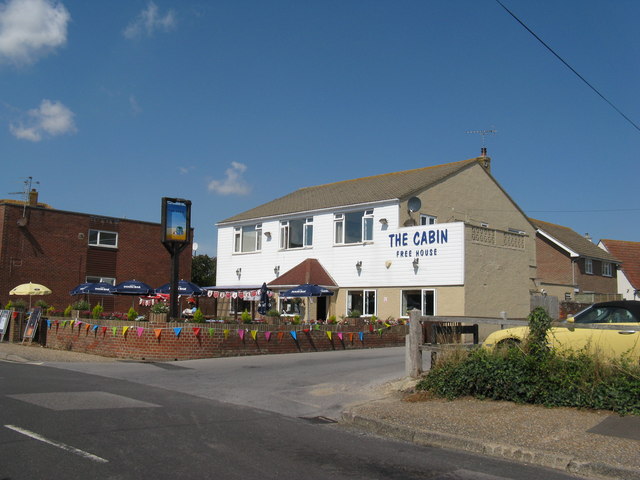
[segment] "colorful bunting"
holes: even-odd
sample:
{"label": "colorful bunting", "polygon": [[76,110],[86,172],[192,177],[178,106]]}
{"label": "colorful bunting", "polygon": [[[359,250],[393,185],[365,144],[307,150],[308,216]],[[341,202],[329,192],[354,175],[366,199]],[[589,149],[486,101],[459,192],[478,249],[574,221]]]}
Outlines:
{"label": "colorful bunting", "polygon": [[285,333],[281,331],[279,332],[278,333],[278,342],[280,343],[282,341],[284,334]]}
{"label": "colorful bunting", "polygon": [[97,331],[99,327],[98,325],[94,325],[92,329],[95,333]]}
{"label": "colorful bunting", "polygon": [[209,326],[208,331],[209,336],[213,336],[215,332],[215,328],[211,327],[210,328]]}
{"label": "colorful bunting", "polygon": [[265,335],[265,340],[266,338],[267,342],[269,342],[271,337],[271,332],[269,331],[267,331],[263,334]]}
{"label": "colorful bunting", "polygon": [[103,326],[101,330],[102,334],[105,335],[106,335],[107,327],[105,326]]}
{"label": "colorful bunting", "polygon": [[137,336],[140,337],[142,336],[144,332],[144,328],[142,327],[137,327]]}
{"label": "colorful bunting", "polygon": [[228,337],[230,332],[228,329],[224,329],[226,330],[223,330],[224,338],[225,340],[229,338]]}
{"label": "colorful bunting", "polygon": [[343,334],[342,332],[338,332],[337,335],[341,342],[342,340],[343,342]]}
{"label": "colorful bunting", "polygon": [[174,330],[174,333],[177,338],[179,337],[182,331],[182,327],[176,327],[172,330]]}
{"label": "colorful bunting", "polygon": [[328,330],[327,332],[326,330],[326,334],[329,340],[331,341],[332,339],[332,331]]}
{"label": "colorful bunting", "polygon": [[290,331],[290,333],[294,340],[297,341],[297,332],[295,330],[291,330],[293,331]]}
{"label": "colorful bunting", "polygon": [[245,330],[243,329],[239,329],[238,332],[238,334],[241,340],[244,341]]}
{"label": "colorful bunting", "polygon": [[256,340],[257,336],[258,330],[252,330],[251,333],[251,335],[254,341]]}
{"label": "colorful bunting", "polygon": [[156,329],[154,329],[155,337],[159,340],[162,333],[162,329],[160,328]]}
{"label": "colorful bunting", "polygon": [[359,338],[362,343],[364,338],[364,334],[363,332],[359,332]]}
{"label": "colorful bunting", "polygon": [[198,337],[200,336],[201,331],[201,327],[194,327],[193,330],[195,336]]}
{"label": "colorful bunting", "polygon": [[126,334],[129,328],[130,328],[129,326],[125,326],[124,328],[123,326],[123,330],[122,335],[125,336],[126,336]]}
{"label": "colorful bunting", "polygon": [[48,329],[50,329],[52,325],[52,322],[50,320],[46,320]]}
{"label": "colorful bunting", "polygon": [[350,343],[353,343],[353,335],[354,335],[352,331],[350,334],[349,332],[349,339]]}
{"label": "colorful bunting", "polygon": [[116,327],[112,327],[112,331],[114,337],[115,335],[116,337],[117,333],[118,328]]}

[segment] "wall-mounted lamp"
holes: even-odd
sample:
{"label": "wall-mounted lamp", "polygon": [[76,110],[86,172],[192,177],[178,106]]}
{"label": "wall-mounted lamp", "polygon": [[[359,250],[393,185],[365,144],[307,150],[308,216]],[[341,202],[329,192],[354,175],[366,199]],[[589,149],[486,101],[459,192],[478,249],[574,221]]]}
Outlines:
{"label": "wall-mounted lamp", "polygon": [[241,276],[242,269],[241,268],[237,268],[235,274],[236,272],[236,274],[238,277],[239,279]]}
{"label": "wall-mounted lamp", "polygon": [[417,268],[419,264],[419,258],[414,258],[414,259],[412,263],[414,268]]}
{"label": "wall-mounted lamp", "polygon": [[357,269],[361,269],[362,267],[362,261],[357,261],[355,266],[356,266]]}
{"label": "wall-mounted lamp", "polygon": [[385,218],[380,218],[379,221],[382,225],[386,225],[388,224],[388,220]]}
{"label": "wall-mounted lamp", "polygon": [[280,266],[278,265],[277,264],[274,268],[274,273],[277,277],[279,274],[280,270]]}
{"label": "wall-mounted lamp", "polygon": [[271,232],[269,231],[265,231],[264,233],[265,237],[269,240],[271,239]]}

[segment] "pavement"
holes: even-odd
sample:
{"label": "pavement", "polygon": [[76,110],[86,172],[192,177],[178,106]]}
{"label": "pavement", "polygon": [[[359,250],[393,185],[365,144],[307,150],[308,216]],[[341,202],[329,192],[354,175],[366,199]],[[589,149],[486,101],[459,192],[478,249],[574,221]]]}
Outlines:
{"label": "pavement", "polygon": [[[379,435],[426,446],[454,449],[557,469],[584,477],[633,480],[640,480],[640,416],[623,417],[606,411],[579,410],[568,408],[550,408],[506,402],[484,401],[468,398],[451,401],[430,398],[413,390],[414,380],[401,379],[379,386],[380,399],[349,407],[342,415],[342,424]],[[49,349],[34,344],[24,345],[0,342],[0,360],[24,363],[71,362],[115,362],[119,360],[87,354]]]}

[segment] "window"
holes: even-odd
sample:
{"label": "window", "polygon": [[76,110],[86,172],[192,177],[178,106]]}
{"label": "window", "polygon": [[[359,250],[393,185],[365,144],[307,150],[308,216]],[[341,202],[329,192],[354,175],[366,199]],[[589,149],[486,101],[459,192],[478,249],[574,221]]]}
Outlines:
{"label": "window", "polygon": [[586,260],[585,258],[585,273],[588,274],[593,274],[593,264],[592,259],[587,258]]}
{"label": "window", "polygon": [[234,228],[234,253],[244,253],[257,251],[261,250],[262,224],[258,224],[256,225],[252,225]]}
{"label": "window", "polygon": [[347,293],[347,316],[354,310],[359,312],[363,316],[371,316],[376,314],[376,290],[349,290]]}
{"label": "window", "polygon": [[115,285],[116,283],[116,279],[114,278],[108,277],[90,276],[86,276],[86,280],[84,280],[88,283],[103,283],[101,282],[107,283],[111,285]]}
{"label": "window", "polygon": [[311,217],[304,219],[299,219],[286,221],[282,221],[280,225],[280,249],[291,249],[307,247],[312,245],[313,241],[313,218]]}
{"label": "window", "polygon": [[435,290],[430,290],[425,289],[421,290],[402,290],[402,307],[401,316],[405,317],[409,316],[409,310],[418,309],[422,315],[435,315]]}
{"label": "window", "polygon": [[438,217],[429,215],[423,214],[420,217],[420,224],[423,225],[432,225],[437,223],[437,218]]}
{"label": "window", "polygon": [[237,313],[242,314],[245,310],[251,313],[252,309],[252,301],[242,299],[238,297],[234,299],[232,297],[229,308],[229,313],[233,313],[233,314]]}
{"label": "window", "polygon": [[341,213],[334,215],[334,240],[335,244],[349,244],[360,243],[373,240],[373,210],[365,210],[365,211]]}
{"label": "window", "polygon": [[602,267],[602,275],[605,276],[611,277],[612,275],[612,264],[608,262],[603,262]]}
{"label": "window", "polygon": [[117,248],[118,238],[118,232],[113,232],[97,230],[89,230],[89,234],[88,243],[91,246],[96,246],[113,248]]}
{"label": "window", "polygon": [[279,312],[283,315],[287,315],[292,316],[299,315],[300,317],[304,317],[305,310],[304,305],[304,300],[300,298],[285,298],[279,297]]}

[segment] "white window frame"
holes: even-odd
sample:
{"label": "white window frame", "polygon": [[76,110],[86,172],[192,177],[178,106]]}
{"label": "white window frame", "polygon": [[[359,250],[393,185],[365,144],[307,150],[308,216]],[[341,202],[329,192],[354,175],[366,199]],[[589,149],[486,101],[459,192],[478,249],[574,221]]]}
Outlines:
{"label": "white window frame", "polygon": [[602,262],[602,275],[608,277],[612,277],[613,275],[612,271],[613,273],[612,263],[608,262]]}
{"label": "white window frame", "polygon": [[285,220],[280,222],[280,249],[284,250],[288,250],[311,247],[313,242],[313,217],[306,217],[302,222],[302,247],[290,247],[291,220]]}
{"label": "white window frame", "polygon": [[[260,252],[262,244],[262,225],[260,222],[259,224],[239,226],[234,228],[233,254],[237,254]],[[243,246],[245,241],[244,231],[255,230],[255,242],[252,250],[243,250]]]}
{"label": "white window frame", "polygon": [[432,225],[437,224],[437,217],[432,215],[425,214],[421,214],[420,217],[420,225]]}
{"label": "white window frame", "polygon": [[86,276],[85,278],[85,282],[88,283],[107,283],[111,285],[115,285],[116,283],[116,279],[111,277],[103,277],[97,276],[93,275],[95,276]]}
{"label": "white window frame", "polygon": [[585,258],[585,273],[588,274],[592,275],[593,273],[593,263],[592,259],[588,258]]}
{"label": "white window frame", "polygon": [[[347,315],[353,310],[352,297],[352,292],[362,293],[363,307],[361,313],[361,317],[366,317],[377,316],[377,291],[372,289],[348,289],[347,292],[346,310],[345,313]],[[373,296],[373,312],[369,311],[368,306],[368,300],[367,302],[369,296]]]}
{"label": "white window frame", "polygon": [[[94,229],[89,229],[88,240],[88,245],[93,246],[107,248],[118,248],[118,242],[119,236],[118,232],[109,231]],[[115,235],[115,245],[108,243],[102,243],[101,238],[103,235],[101,234],[110,234]],[[92,244],[92,232],[96,232],[96,241]]]}
{"label": "white window frame", "polygon": [[[373,235],[374,213],[373,209],[367,209],[334,214],[334,245],[352,245],[365,243],[373,241]],[[353,242],[346,242],[345,238],[347,233],[346,222],[346,217],[351,214],[362,214],[360,236],[359,241]]]}
{"label": "white window frame", "polygon": [[421,315],[426,315],[425,310],[426,305],[425,298],[425,294],[430,291],[433,295],[433,316],[437,315],[437,290],[432,288],[425,288],[421,289],[405,289],[401,290],[400,295],[400,304],[401,308],[400,317],[403,318],[409,318],[408,312],[405,311],[404,292],[415,292],[420,291],[420,300],[421,304],[420,309]]}

